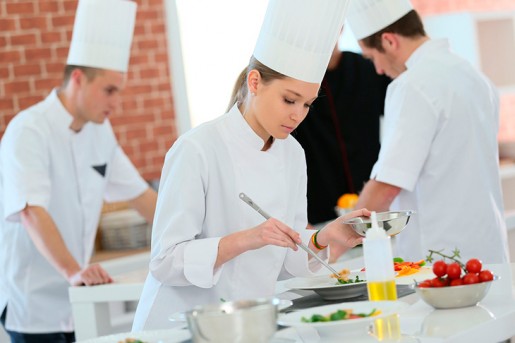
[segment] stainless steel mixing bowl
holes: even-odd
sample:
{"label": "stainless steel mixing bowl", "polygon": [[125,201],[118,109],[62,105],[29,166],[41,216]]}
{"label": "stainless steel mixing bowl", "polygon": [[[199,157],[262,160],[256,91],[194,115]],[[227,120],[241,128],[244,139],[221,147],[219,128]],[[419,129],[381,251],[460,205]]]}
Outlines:
{"label": "stainless steel mixing bowl", "polygon": [[[386,212],[382,212],[376,213],[378,224],[379,227],[384,229],[389,236],[393,236],[398,234],[405,228],[408,223],[410,218],[415,212],[413,211],[390,211]],[[366,231],[372,227],[371,218],[367,217],[356,217],[343,222],[351,226],[355,232],[362,236],[366,236]]]}
{"label": "stainless steel mixing bowl", "polygon": [[202,343],[206,342],[215,343],[262,343],[269,342],[271,338],[277,330],[277,319],[278,307],[280,299],[268,299],[244,300],[229,302],[225,302],[213,305],[199,306],[185,314],[192,337],[192,341],[196,343]]}
{"label": "stainless steel mixing bowl", "polygon": [[[421,298],[425,302],[431,306],[438,309],[459,308],[477,305],[486,295],[493,281],[457,286],[452,286],[433,288],[422,288],[412,284],[412,287]],[[499,276],[494,276],[494,281],[499,279]]]}

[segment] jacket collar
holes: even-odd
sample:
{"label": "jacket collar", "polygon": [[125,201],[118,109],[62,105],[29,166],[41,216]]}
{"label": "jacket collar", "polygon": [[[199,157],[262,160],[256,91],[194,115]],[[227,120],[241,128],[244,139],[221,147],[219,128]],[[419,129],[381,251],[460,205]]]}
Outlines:
{"label": "jacket collar", "polygon": [[[262,138],[257,135],[247,122],[243,116],[236,103],[230,110],[227,114],[229,116],[228,123],[231,132],[234,136],[237,141],[248,146],[249,147],[254,150],[261,150],[264,145]],[[273,143],[272,146],[269,150],[275,145]]]}

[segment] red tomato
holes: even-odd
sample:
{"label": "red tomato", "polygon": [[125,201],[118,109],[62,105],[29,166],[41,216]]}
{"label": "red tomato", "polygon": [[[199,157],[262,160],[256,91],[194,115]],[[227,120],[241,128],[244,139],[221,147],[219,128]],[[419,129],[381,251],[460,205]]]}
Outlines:
{"label": "red tomato", "polygon": [[418,287],[423,288],[428,288],[432,287],[431,282],[431,280],[425,280],[423,281],[419,283],[418,282]]}
{"label": "red tomato", "polygon": [[482,266],[481,262],[477,259],[473,258],[474,259],[470,259],[466,264],[466,270],[470,273],[479,273],[481,270]]}
{"label": "red tomato", "polygon": [[431,280],[431,286],[436,288],[441,287],[449,286],[448,285],[448,279],[436,277],[435,278]]}
{"label": "red tomato", "polygon": [[461,269],[460,265],[456,262],[452,263],[450,263],[447,267],[447,273],[448,277],[452,280],[456,279],[460,279],[461,275]]}
{"label": "red tomato", "polygon": [[465,285],[470,284],[474,284],[479,283],[479,278],[477,274],[473,273],[467,273],[463,278],[463,282]]}
{"label": "red tomato", "polygon": [[438,277],[442,277],[446,275],[447,271],[447,265],[443,260],[439,260],[434,263],[432,269],[434,274]]}
{"label": "red tomato", "polygon": [[488,270],[482,270],[479,274],[479,278],[480,282],[485,282],[494,280],[493,279],[493,274]]}
{"label": "red tomato", "polygon": [[451,286],[460,286],[464,284],[462,279],[460,278],[455,279],[451,280],[450,285]]}

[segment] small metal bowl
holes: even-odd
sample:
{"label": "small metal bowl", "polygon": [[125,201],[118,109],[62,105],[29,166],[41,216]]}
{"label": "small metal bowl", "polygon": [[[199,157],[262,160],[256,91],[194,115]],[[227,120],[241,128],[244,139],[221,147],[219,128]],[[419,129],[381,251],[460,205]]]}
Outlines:
{"label": "small metal bowl", "polygon": [[[379,227],[384,229],[389,236],[393,236],[398,234],[405,228],[408,223],[410,218],[416,211],[397,211],[381,212],[376,214],[377,221]],[[366,236],[366,231],[372,227],[371,218],[359,216],[342,222],[351,226],[355,232],[362,236]]]}
{"label": "small metal bowl", "polygon": [[277,325],[278,307],[281,301],[276,298],[269,299],[261,298],[263,299],[240,300],[209,305],[197,306],[192,310],[185,313],[186,320],[194,343],[203,343],[207,342],[216,343],[220,342],[227,343],[254,342],[257,343],[267,343],[277,330]]}
{"label": "small metal bowl", "polygon": [[424,302],[437,309],[444,309],[468,307],[477,305],[486,295],[493,281],[498,280],[499,276],[494,276],[494,280],[480,283],[459,286],[433,287],[419,287],[415,283],[412,287]]}

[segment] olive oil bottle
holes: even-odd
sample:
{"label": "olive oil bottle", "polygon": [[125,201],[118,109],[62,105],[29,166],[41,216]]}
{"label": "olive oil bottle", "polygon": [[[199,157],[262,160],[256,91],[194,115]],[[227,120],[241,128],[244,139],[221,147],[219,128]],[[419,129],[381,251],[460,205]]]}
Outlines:
{"label": "olive oil bottle", "polygon": [[371,220],[371,228],[367,230],[365,239],[363,241],[364,256],[368,295],[370,301],[397,300],[397,296],[391,244],[390,237],[386,235],[385,231],[379,227],[377,222],[376,213],[372,211]]}
{"label": "olive oil bottle", "polygon": [[369,300],[373,301],[388,300],[397,300],[397,294],[395,280],[389,281],[380,281],[372,282],[368,281],[367,285],[368,293]]}

